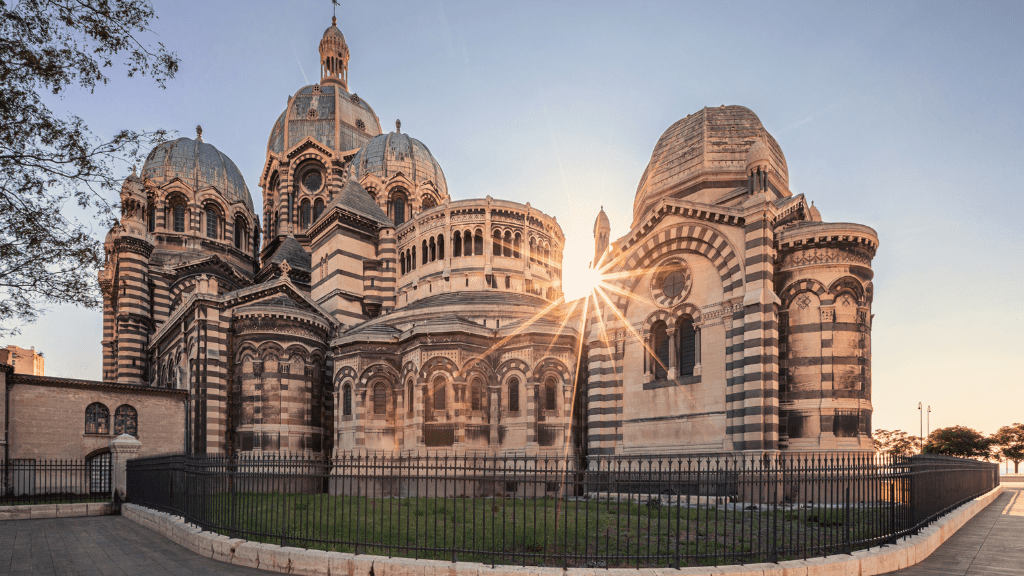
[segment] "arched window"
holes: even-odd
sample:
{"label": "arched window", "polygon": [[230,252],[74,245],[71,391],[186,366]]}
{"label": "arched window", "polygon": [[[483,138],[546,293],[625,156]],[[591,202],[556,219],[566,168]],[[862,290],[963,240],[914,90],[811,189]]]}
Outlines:
{"label": "arched window", "polygon": [[446,410],[446,381],[442,378],[438,378],[435,382],[433,394],[433,411],[442,411]]}
{"label": "arched window", "polygon": [[386,402],[387,398],[385,385],[382,383],[378,383],[373,388],[373,413],[377,415],[387,414],[387,407]]}
{"label": "arched window", "polygon": [[510,276],[505,276],[505,289],[511,289],[511,281]]}
{"label": "arched window", "polygon": [[519,395],[519,382],[517,378],[510,378],[508,385],[508,410],[511,412],[517,412],[520,410]]}
{"label": "arched window", "polygon": [[553,411],[557,409],[556,388],[557,390],[556,383],[553,379],[548,379],[545,384],[545,410]]}
{"label": "arched window", "polygon": [[392,209],[393,220],[396,226],[397,226],[405,222],[405,201],[403,197],[399,196],[394,199]]}
{"label": "arched window", "polygon": [[319,198],[314,201],[312,222],[316,222],[322,214],[324,210],[325,206],[324,199]]}
{"label": "arched window", "polygon": [[436,242],[432,236],[429,240],[429,252],[430,256],[429,261],[432,262],[436,261],[437,257]]}
{"label": "arched window", "polygon": [[302,229],[306,229],[310,226],[311,207],[310,203],[308,199],[301,201],[300,208],[300,226]]}
{"label": "arched window", "polygon": [[241,250],[245,249],[246,240],[245,236],[247,232],[247,225],[245,220],[240,216],[236,216],[234,230],[234,244],[235,248]]}
{"label": "arched window", "polygon": [[483,403],[483,387],[481,381],[478,379],[474,379],[471,389],[471,410],[481,410]]}
{"label": "arched window", "polygon": [[417,265],[416,248],[417,247],[413,246],[411,252],[411,257],[412,269],[415,270]]}
{"label": "arched window", "polygon": [[352,392],[351,385],[345,384],[342,389],[343,416],[352,416]]}
{"label": "arched window", "polygon": [[665,323],[659,321],[651,328],[651,348],[654,353],[654,358],[652,370],[654,374],[655,379],[663,379],[667,377],[667,372],[669,361],[669,340]]}
{"label": "arched window", "polygon": [[462,257],[462,238],[460,232],[454,232],[452,239],[452,257]]}
{"label": "arched window", "polygon": [[530,261],[536,264],[537,260],[537,246],[535,237],[530,237]]}
{"label": "arched window", "polygon": [[210,206],[205,209],[206,227],[206,233],[207,237],[215,239],[219,238],[218,229],[219,219],[216,210]]}
{"label": "arched window", "polygon": [[406,258],[404,254],[405,253],[403,253],[400,259],[400,272],[402,275],[406,274]]}
{"label": "arched window", "polygon": [[479,255],[483,255],[483,235],[481,230],[477,229],[475,233],[474,240],[474,254]]}
{"label": "arched window", "polygon": [[472,235],[470,231],[466,230],[463,234],[463,250],[465,256],[473,256],[472,241]]}
{"label": "arched window", "polygon": [[136,409],[129,405],[125,404],[120,406],[115,410],[114,423],[114,435],[127,434],[138,437],[138,419]]}
{"label": "arched window", "polygon": [[155,204],[151,203],[150,202],[147,216],[148,220],[148,228],[149,232],[155,232],[156,214]]}
{"label": "arched window", "polygon": [[105,405],[97,402],[87,406],[85,414],[85,434],[109,434],[110,430],[109,411]]}
{"label": "arched window", "polygon": [[696,363],[696,331],[694,327],[693,319],[689,316],[683,316],[677,323],[677,336],[679,343],[679,360],[678,364],[680,376],[692,376]]}
{"label": "arched window", "polygon": [[185,205],[179,202],[174,204],[172,208],[173,232],[183,233],[185,230]]}
{"label": "arched window", "polygon": [[433,207],[437,205],[435,201],[432,196],[425,194],[423,197],[421,202],[423,211]]}
{"label": "arched window", "polygon": [[504,238],[502,246],[502,255],[505,257],[512,257],[512,235],[510,231],[505,231]]}
{"label": "arched window", "polygon": [[439,234],[437,237],[437,247],[438,253],[437,255],[438,259],[443,260],[445,257],[445,245],[444,236]]}
{"label": "arched window", "polygon": [[517,232],[514,237],[513,242],[513,258],[521,258],[521,250],[522,238],[521,234]]}
{"label": "arched window", "polygon": [[501,256],[502,250],[501,231],[496,229],[492,232],[492,255],[497,256]]}
{"label": "arched window", "polygon": [[414,384],[411,378],[407,383],[407,410],[409,414],[413,414],[414,400]]}

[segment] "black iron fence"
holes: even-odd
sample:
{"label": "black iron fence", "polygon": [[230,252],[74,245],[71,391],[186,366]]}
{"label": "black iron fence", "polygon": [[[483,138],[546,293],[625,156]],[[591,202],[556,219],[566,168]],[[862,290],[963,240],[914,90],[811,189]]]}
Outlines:
{"label": "black iron fence", "polygon": [[7,505],[91,502],[102,502],[111,500],[111,483],[112,473],[110,453],[86,460],[58,460],[12,459],[5,464],[0,460],[0,481],[2,485],[0,496],[0,506]]}
{"label": "black iron fence", "polygon": [[328,461],[271,455],[224,457],[171,456],[133,460],[128,462],[127,501],[180,515],[204,529],[249,540],[356,553],[511,564],[596,567],[737,564],[822,556],[892,543],[916,531],[949,510],[997,486],[998,465],[942,456],[886,457],[862,453],[782,454],[764,455],[739,454],[593,458],[581,465],[570,459],[535,457],[451,456],[343,457]]}

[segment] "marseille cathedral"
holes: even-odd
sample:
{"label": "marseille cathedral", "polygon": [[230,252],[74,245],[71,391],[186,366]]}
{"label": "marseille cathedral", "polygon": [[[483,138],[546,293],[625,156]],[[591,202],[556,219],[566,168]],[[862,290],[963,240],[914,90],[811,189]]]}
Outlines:
{"label": "marseille cathedral", "polygon": [[319,41],[321,81],[296,89],[278,119],[270,122],[263,170],[248,177],[263,193],[259,212],[241,172],[225,153],[198,136],[161,143],[122,184],[122,218],[105,239],[106,263],[98,275],[104,302],[103,380],[111,386],[179,390],[185,409],[174,417],[137,413],[138,424],[180,431],[184,450],[193,453],[283,452],[325,457],[346,453],[427,453],[440,450],[494,454],[651,454],[761,450],[871,449],[871,262],[878,244],[876,232],[864,225],[824,222],[815,206],[789,190],[789,169],[781,148],[752,111],[740,106],[706,107],[672,124],[659,139],[636,190],[631,230],[615,239],[603,210],[595,217],[593,268],[602,280],[589,298],[566,302],[562,292],[564,234],[554,217],[513,199],[452,199],[441,166],[425,144],[403,132],[399,123],[386,133],[373,107],[348,87],[349,46],[334,22]]}

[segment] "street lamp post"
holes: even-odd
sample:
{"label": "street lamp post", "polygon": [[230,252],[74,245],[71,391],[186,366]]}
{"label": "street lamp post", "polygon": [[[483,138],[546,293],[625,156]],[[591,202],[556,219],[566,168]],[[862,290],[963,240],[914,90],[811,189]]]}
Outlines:
{"label": "street lamp post", "polygon": [[927,408],[927,425],[926,429],[928,430],[929,437],[930,435],[930,417],[931,409],[930,404]]}
{"label": "street lamp post", "polygon": [[923,406],[920,401],[918,406],[919,412],[919,442],[920,452],[923,453]]}

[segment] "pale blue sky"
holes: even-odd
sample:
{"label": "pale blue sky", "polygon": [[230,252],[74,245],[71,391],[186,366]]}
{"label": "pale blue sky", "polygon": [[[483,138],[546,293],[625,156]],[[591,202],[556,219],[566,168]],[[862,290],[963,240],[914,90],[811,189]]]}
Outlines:
{"label": "pale blue sky", "polygon": [[[490,196],[528,202],[558,219],[568,238],[566,272],[590,250],[593,219],[603,204],[617,238],[628,231],[636,185],[660,134],[675,121],[705,106],[740,104],[752,109],[781,144],[789,165],[792,190],[813,200],[826,220],[864,223],[878,230],[873,333],[874,427],[918,432],[917,401],[932,405],[932,428],[962,423],[988,432],[1024,418],[1024,379],[1021,375],[1024,228],[1021,224],[1024,153],[1024,8],[1020,2],[986,3],[892,2],[865,3],[501,2],[344,2],[337,15],[351,51],[350,87],[373,106],[386,132],[401,117],[404,131],[426,143],[441,164],[454,199]],[[53,105],[79,113],[98,134],[109,135],[119,128],[168,128],[190,137],[201,123],[205,138],[238,164],[259,207],[258,179],[270,130],[291,93],[318,80],[318,42],[332,15],[328,0],[220,2],[156,0],[158,38],[182,57],[181,72],[164,92],[144,81],[115,80],[92,95],[73,94]],[[44,351],[49,375],[100,378],[101,313],[58,307],[12,342]]]}

